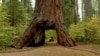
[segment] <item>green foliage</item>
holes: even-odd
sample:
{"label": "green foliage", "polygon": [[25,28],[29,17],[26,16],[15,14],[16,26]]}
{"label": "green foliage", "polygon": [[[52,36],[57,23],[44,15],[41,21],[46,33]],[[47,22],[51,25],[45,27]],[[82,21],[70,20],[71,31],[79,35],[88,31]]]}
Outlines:
{"label": "green foliage", "polygon": [[21,0],[24,5],[25,9],[26,7],[26,12],[28,13],[30,18],[32,18],[33,14],[33,12],[32,1],[30,0]]}
{"label": "green foliage", "polygon": [[46,41],[49,41],[51,38],[52,36],[55,40],[57,36],[55,31],[53,30],[46,30],[45,34],[46,36]]}
{"label": "green foliage", "polygon": [[6,8],[5,4],[1,4],[0,9],[0,19],[5,19],[9,16],[8,15],[6,11],[4,11],[7,7]]}
{"label": "green foliage", "polygon": [[6,24],[7,25],[2,25],[4,26],[0,25],[1,26],[0,29],[0,48],[4,48],[8,47],[13,44],[13,42],[19,38],[23,33],[26,27],[25,28],[25,24],[24,26],[12,27]]}
{"label": "green foliage", "polygon": [[69,32],[71,36],[72,37],[76,39],[76,41],[84,42],[95,43],[100,43],[100,19],[98,18],[92,18],[94,19],[87,21],[89,22],[82,22],[75,25],[72,24],[69,29]]}
{"label": "green foliage", "polygon": [[7,6],[8,11],[7,9],[7,11],[9,16],[8,19],[7,19],[11,26],[15,26],[19,23],[23,21],[25,21],[23,20],[29,18],[27,12],[26,14],[26,9],[24,8],[24,4],[17,0],[9,0],[6,4]]}
{"label": "green foliage", "polygon": [[63,5],[64,6],[63,9],[65,22],[66,26],[69,27],[74,21],[74,6],[71,2],[71,0],[64,0]]}
{"label": "green foliage", "polygon": [[[93,38],[90,40],[95,40],[94,41],[94,43],[100,43],[100,18],[93,18],[92,20],[87,23],[86,28],[89,32],[89,34],[88,38]],[[90,41],[92,42],[93,42],[93,41]]]}
{"label": "green foliage", "polygon": [[0,29],[0,47],[7,47],[11,45],[14,38],[13,35],[14,34],[16,33],[12,30],[15,30],[11,27],[6,26],[1,28]]}
{"label": "green foliage", "polygon": [[1,25],[0,30],[0,48],[2,49],[8,47],[13,44],[13,42],[19,38],[23,33],[27,25],[20,25],[16,27],[9,26],[9,23],[4,21],[5,20],[0,19],[0,21],[3,21],[1,22],[0,23],[0,27]]}
{"label": "green foliage", "polygon": [[2,18],[0,18],[0,49],[6,48],[7,47],[11,45],[14,38],[14,35],[12,34],[15,34],[14,29],[13,27],[7,26],[10,24],[4,21],[6,20]]}
{"label": "green foliage", "polygon": [[[30,20],[27,13],[26,12],[26,11],[22,3],[21,2],[19,6],[18,4],[18,8],[16,4],[15,6],[17,7],[16,10],[14,6],[14,8],[9,8],[7,4],[1,4],[0,9],[0,50],[8,47],[13,44],[14,41],[18,39],[16,38],[19,38],[22,34],[29,23]],[[13,18],[9,18],[14,16],[13,15],[8,13],[10,13],[11,12],[12,14],[13,12],[16,17],[14,18],[16,18],[17,26],[16,27],[8,26],[12,23],[9,21]]]}
{"label": "green foliage", "polygon": [[76,24],[73,24],[71,25],[69,29],[69,34],[70,32],[71,37],[76,37],[74,38],[80,37],[84,37],[86,35],[84,35],[85,23],[83,22],[81,22],[75,25]]}

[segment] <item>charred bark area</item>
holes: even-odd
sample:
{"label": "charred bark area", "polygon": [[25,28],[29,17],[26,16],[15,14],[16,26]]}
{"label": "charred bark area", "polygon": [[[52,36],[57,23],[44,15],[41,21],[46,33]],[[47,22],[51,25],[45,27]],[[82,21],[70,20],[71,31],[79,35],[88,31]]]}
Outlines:
{"label": "charred bark area", "polygon": [[70,37],[66,30],[67,30],[65,25],[64,23],[62,9],[62,0],[36,0],[36,4],[34,12],[34,19],[33,17],[32,21],[24,33],[21,37],[16,43],[15,41],[14,47],[17,48],[21,48],[25,46],[42,46],[45,42],[45,30],[49,29],[53,29],[56,30],[58,38],[57,39],[59,44],[63,45],[64,46],[75,46],[75,43]]}

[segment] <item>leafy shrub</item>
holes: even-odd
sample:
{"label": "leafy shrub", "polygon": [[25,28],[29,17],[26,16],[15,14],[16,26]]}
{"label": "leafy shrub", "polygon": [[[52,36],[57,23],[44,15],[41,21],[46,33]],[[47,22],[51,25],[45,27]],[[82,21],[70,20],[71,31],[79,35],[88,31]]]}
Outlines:
{"label": "leafy shrub", "polygon": [[69,29],[69,32],[72,38],[73,37],[75,40],[76,38],[76,41],[84,42],[88,42],[91,43],[89,42],[94,43],[100,43],[100,19],[98,18],[93,18],[87,22],[81,22],[77,24],[76,25],[72,24]]}
{"label": "leafy shrub", "polygon": [[83,22],[81,22],[75,25],[76,24],[73,24],[71,25],[69,29],[69,33],[71,36],[72,37],[77,41],[82,42],[84,42],[85,38],[85,32],[84,34],[85,24],[87,23]]}
{"label": "leafy shrub", "polygon": [[6,24],[2,26],[0,25],[1,26],[0,29],[0,45],[1,49],[4,48],[8,47],[13,44],[13,42],[21,36],[25,29],[26,28],[24,24],[24,26],[12,27],[8,25],[7,27],[7,24]]}
{"label": "leafy shrub", "polygon": [[12,44],[14,37],[15,31],[14,33],[14,28],[6,26],[4,26],[0,28],[0,47],[5,48],[11,45],[12,45]]}
{"label": "leafy shrub", "polygon": [[96,43],[100,43],[100,18],[94,18],[88,22],[86,26],[86,30],[90,31],[88,32],[89,34],[88,38],[92,38],[90,39],[94,41],[90,41]]}
{"label": "leafy shrub", "polygon": [[9,25],[11,24],[8,22],[9,18],[7,17],[11,16],[7,14],[7,10],[5,9],[7,9],[6,4],[1,4],[0,9],[0,49],[2,49],[8,47],[13,44],[14,41],[21,36],[29,23],[30,19],[28,16],[28,15],[25,11],[22,5],[18,7],[18,11],[16,12],[20,12],[19,16],[17,17],[20,18],[18,22],[17,21],[17,25],[13,27]]}
{"label": "leafy shrub", "polygon": [[0,4],[0,23],[2,18],[2,20],[7,19],[8,15],[6,11],[3,11],[7,8],[6,7],[4,4]]}
{"label": "leafy shrub", "polygon": [[81,23],[75,24],[77,25],[72,24],[69,29],[69,34],[70,32],[71,37],[76,37],[74,38],[79,37],[84,37],[84,30],[85,26],[84,28],[85,24],[83,22]]}

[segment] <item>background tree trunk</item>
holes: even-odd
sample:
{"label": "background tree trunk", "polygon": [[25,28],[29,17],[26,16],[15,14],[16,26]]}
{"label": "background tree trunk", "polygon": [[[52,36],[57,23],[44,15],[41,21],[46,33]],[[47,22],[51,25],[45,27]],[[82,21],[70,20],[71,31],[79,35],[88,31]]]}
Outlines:
{"label": "background tree trunk", "polygon": [[78,13],[78,0],[71,0],[71,2],[74,6],[74,23],[77,24],[79,20],[78,17],[79,16]]}
{"label": "background tree trunk", "polygon": [[84,0],[85,13],[85,17],[87,18],[91,18],[93,15],[92,8],[92,4],[91,0]]}
{"label": "background tree trunk", "polygon": [[36,0],[36,4],[34,13],[34,17],[32,21],[29,26],[21,37],[14,45],[15,48],[21,48],[25,46],[40,46],[44,44],[45,40],[45,32],[44,34],[45,30],[49,29],[53,29],[56,30],[58,38],[57,39],[59,44],[63,45],[64,46],[75,46],[75,43],[70,37],[66,30],[67,30],[65,25],[64,22],[62,10],[62,0]]}
{"label": "background tree trunk", "polygon": [[5,1],[6,0],[2,0],[3,4]]}
{"label": "background tree trunk", "polygon": [[99,11],[98,12],[98,16],[100,16],[100,0],[98,0],[98,7]]}
{"label": "background tree trunk", "polygon": [[75,0],[75,4],[74,11],[74,20],[75,24],[77,24],[79,20],[78,17],[79,19],[78,15],[79,17],[78,12],[78,0]]}
{"label": "background tree trunk", "polygon": [[24,7],[26,8],[27,12],[31,17],[33,13],[32,3],[31,0],[21,0],[22,3],[24,3]]}

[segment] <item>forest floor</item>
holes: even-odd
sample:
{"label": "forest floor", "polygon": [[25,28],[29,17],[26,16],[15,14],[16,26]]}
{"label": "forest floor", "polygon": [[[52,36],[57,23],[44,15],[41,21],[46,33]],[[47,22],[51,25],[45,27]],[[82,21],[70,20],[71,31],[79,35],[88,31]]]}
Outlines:
{"label": "forest floor", "polygon": [[96,49],[90,47],[92,47],[92,46],[81,44],[83,45],[78,45],[74,47],[65,47],[61,46],[56,43],[52,42],[48,43],[47,42],[44,46],[38,47],[25,47],[22,49],[20,49],[10,48],[6,50],[1,52],[0,55],[1,56],[100,56],[100,49],[96,48],[98,49],[94,48]]}

